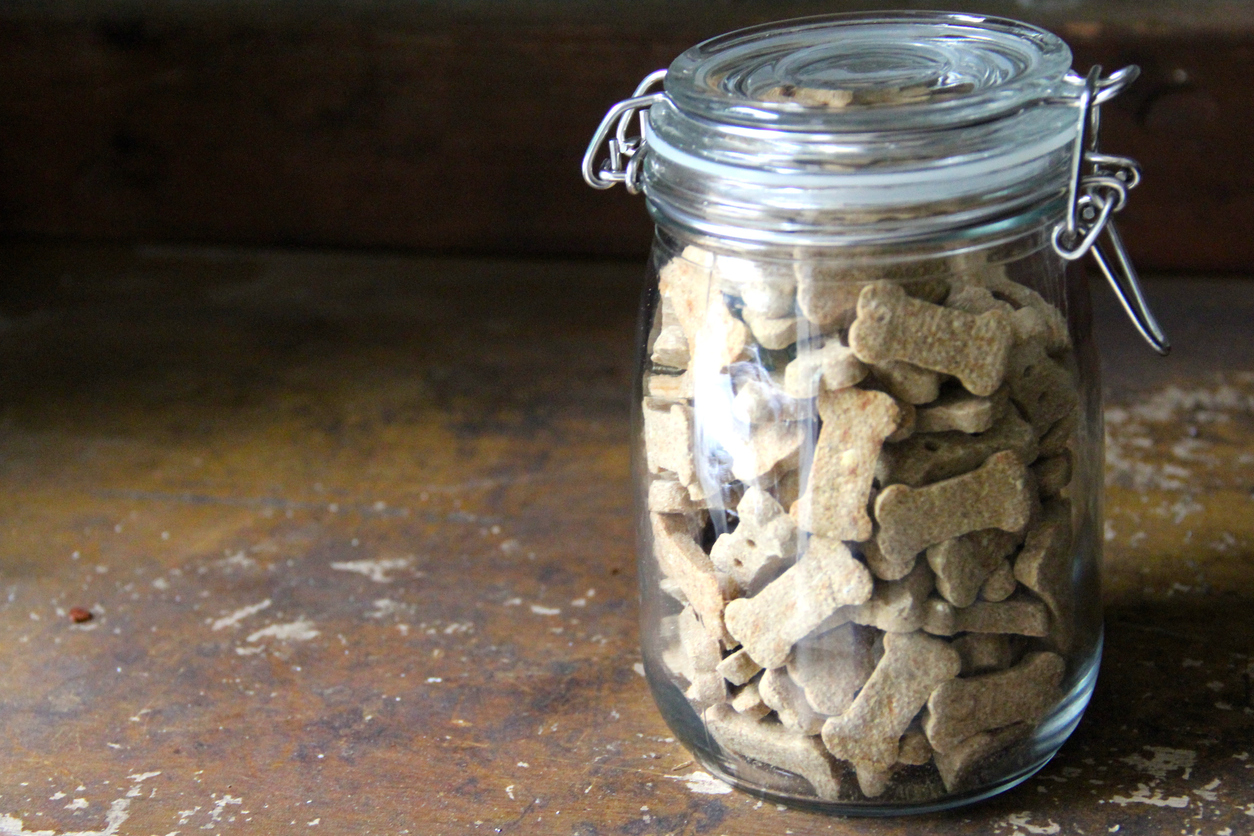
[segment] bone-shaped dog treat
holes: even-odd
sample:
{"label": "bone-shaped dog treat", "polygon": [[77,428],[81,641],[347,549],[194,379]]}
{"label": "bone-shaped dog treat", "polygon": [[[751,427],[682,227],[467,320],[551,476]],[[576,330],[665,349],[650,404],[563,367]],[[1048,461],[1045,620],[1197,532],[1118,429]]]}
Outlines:
{"label": "bone-shaped dog treat", "polygon": [[1041,496],[1046,498],[1056,496],[1070,483],[1072,475],[1072,457],[1070,451],[1064,449],[1060,455],[1045,458],[1041,458],[1032,466]]}
{"label": "bone-shaped dog treat", "polygon": [[952,389],[943,393],[933,402],[916,410],[915,433],[937,433],[956,431],[972,434],[985,432],[1004,416],[1007,404],[1007,391],[1002,387],[990,397],[984,398],[972,395],[960,389]]}
{"label": "bone-shaped dog treat", "polygon": [[862,605],[842,607],[820,626],[820,631],[847,621],[873,627],[887,632],[900,633],[912,632],[920,628],[926,615],[928,596],[934,585],[933,574],[925,561],[918,561],[909,574],[897,581],[877,583],[870,599]]}
{"label": "bone-shaped dog treat", "polygon": [[677,479],[662,476],[653,480],[649,485],[648,496],[648,507],[651,512],[663,514],[697,514],[701,508],[692,500],[688,491]]}
{"label": "bone-shaped dog treat", "polygon": [[1036,497],[1027,469],[1015,452],[1008,450],[990,456],[977,470],[920,488],[894,484],[881,491],[875,499],[875,513],[881,528],[876,540],[885,557],[895,560],[906,560],[929,546],[979,529],[996,528],[1012,532],[1020,532],[1028,522]]}
{"label": "bone-shaped dog treat", "polygon": [[711,635],[699,619],[692,606],[688,606],[679,614],[677,626],[680,640],[689,660],[689,677],[690,685],[685,695],[695,703],[706,705],[723,700],[726,695],[726,682],[716,669],[721,659],[721,649],[719,641]]}
{"label": "bone-shaped dog treat", "polygon": [[1009,636],[1005,634],[992,634],[970,633],[957,638],[950,644],[960,655],[962,664],[961,675],[967,676],[1001,670],[1009,667],[1015,660],[1015,649]]}
{"label": "bone-shaped dog treat", "polygon": [[689,341],[691,356],[690,367],[697,375],[715,375],[726,366],[747,355],[751,339],[749,328],[745,323],[734,317],[720,294],[711,295],[705,314],[696,333]]}
{"label": "bone-shaped dog treat", "polygon": [[664,648],[661,656],[663,665],[669,670],[674,677],[682,679],[690,683],[691,669],[686,652],[679,644],[675,643]]}
{"label": "bone-shaped dog treat", "polygon": [[772,317],[766,316],[746,308],[743,314],[744,321],[759,344],[768,349],[775,350],[782,350],[796,342],[798,334],[798,322],[794,316]]}
{"label": "bone-shaped dog treat", "polygon": [[898,429],[903,417],[902,411],[894,399],[883,393],[858,389],[820,392],[817,405],[823,424],[815,448],[807,489],[796,505],[793,514],[803,529],[816,534],[841,540],[863,541],[871,536],[874,527],[866,511],[877,459],[884,440]]}
{"label": "bone-shaped dog treat", "polygon": [[[959,655],[944,642],[919,633],[890,634],[884,636],[884,656],[848,710],[824,723],[822,734],[823,743],[832,754],[853,763],[858,770],[861,784],[863,772],[871,773],[891,767],[897,761],[901,737],[929,696],[940,684],[956,676],[960,668]],[[862,787],[865,794],[878,788]]]}
{"label": "bone-shaped dog treat", "polygon": [[689,401],[693,396],[692,375],[686,371],[681,374],[665,374],[655,373],[645,375],[645,392],[649,397],[668,401]]}
{"label": "bone-shaped dog treat", "polygon": [[1014,576],[1012,563],[1008,560],[1002,560],[985,581],[980,589],[979,596],[981,600],[989,602],[1000,602],[1011,596],[1018,586]]}
{"label": "bone-shaped dog treat", "polygon": [[772,496],[756,486],[750,486],[736,507],[740,522],[734,532],[721,534],[711,550],[710,557],[716,569],[732,576],[741,588],[751,595],[775,578],[795,560],[797,555],[798,532],[796,523]]}
{"label": "bone-shaped dog treat", "polygon": [[723,622],[724,599],[735,593],[734,581],[716,571],[713,563],[693,538],[687,521],[683,516],[652,513],[650,517],[654,543],[654,549],[661,573],[677,584],[710,634],[730,644]]}
{"label": "bone-shaped dog treat", "polygon": [[819,799],[837,800],[841,784],[834,773],[834,764],[817,738],[792,731],[777,723],[756,720],[749,716],[739,714],[724,703],[708,708],[702,716],[714,740],[723,748],[746,758],[793,773],[810,783]]}
{"label": "bone-shaped dog treat", "polygon": [[783,508],[790,508],[799,499],[801,490],[801,475],[798,468],[775,468],[776,481],[772,489],[775,496]]}
{"label": "bone-shaped dog treat", "polygon": [[929,403],[938,397],[941,384],[941,375],[937,372],[915,366],[909,363],[895,360],[870,366],[875,377],[885,390],[896,398],[907,403],[916,405]]}
{"label": "bone-shaped dog treat", "polygon": [[1014,576],[1018,582],[1034,592],[1046,603],[1052,616],[1054,640],[1063,651],[1068,650],[1073,639],[1071,626],[1074,607],[1071,579],[1072,547],[1071,506],[1067,500],[1055,500],[1046,504],[1041,521],[1030,531],[1014,565]]}
{"label": "bone-shaped dog treat", "polygon": [[659,365],[680,368],[686,368],[690,358],[687,340],[681,328],[677,324],[662,329],[653,343],[652,362]]}
{"label": "bone-shaped dog treat", "polygon": [[1004,633],[1040,637],[1047,635],[1049,630],[1049,611],[1044,602],[1027,595],[1019,595],[998,603],[978,601],[965,608],[957,608],[940,597],[933,597],[926,602],[924,608],[923,630],[933,635],[950,636],[963,632],[986,633]]}
{"label": "bone-shaped dog treat", "polygon": [[1043,342],[1031,342],[1015,348],[1011,355],[1006,378],[1011,398],[1019,407],[1038,435],[1042,435],[1059,420],[1078,407],[1078,394],[1070,373],[1066,368],[1047,354]]}
{"label": "bone-shaped dog treat", "polygon": [[689,486],[696,478],[691,448],[692,428],[692,409],[684,404],[670,403],[652,398],[645,398],[643,402],[644,440],[648,471],[658,474],[668,471],[675,474],[682,485]]}
{"label": "bone-shaped dog treat", "polygon": [[956,283],[951,286],[950,292],[945,300],[945,306],[963,311],[970,314],[978,315],[993,310],[1000,310],[1009,315],[1014,314],[1014,307],[1008,303],[998,299],[984,286],[974,284]]}
{"label": "bone-shaped dog treat", "polygon": [[783,667],[793,645],[809,633],[841,605],[863,603],[870,597],[873,584],[869,571],[851,556],[847,548],[840,542],[812,536],[805,556],[753,597],[737,599],[728,605],[725,614],[727,629],[755,661],[767,668]]}
{"label": "bone-shaped dog treat", "polygon": [[711,288],[711,272],[714,259],[713,254],[694,246],[684,248],[681,255],[670,260],[659,270],[659,290],[664,305],[668,304],[679,324],[690,348],[704,317],[708,306]]}
{"label": "bone-shaped dog treat", "polygon": [[766,670],[759,682],[759,691],[763,702],[775,711],[781,723],[789,729],[810,735],[817,735],[821,730],[825,717],[817,713],[808,702],[804,692],[789,676],[785,667]]}
{"label": "bone-shaped dog treat", "polygon": [[965,788],[973,781],[978,769],[987,759],[1029,736],[1034,726],[1028,723],[1020,723],[992,731],[976,734],[959,744],[951,751],[946,753],[935,752],[934,759],[946,790],[951,793]]}
{"label": "bone-shaped dog treat", "polygon": [[747,683],[737,691],[730,701],[731,707],[738,713],[754,719],[760,719],[771,712],[771,708],[762,701],[757,681],[755,680]]}
{"label": "bone-shaped dog treat", "polygon": [[758,97],[764,102],[793,102],[810,107],[841,108],[851,103],[855,97],[853,91],[845,89],[838,89],[803,87],[792,85],[778,85],[767,90]]}
{"label": "bone-shaped dog treat", "polygon": [[876,538],[857,544],[856,549],[862,556],[875,577],[883,580],[894,581],[903,578],[914,569],[916,562],[916,555],[904,560],[890,560],[880,551]]}
{"label": "bone-shaped dog treat", "polygon": [[866,282],[859,280],[863,274],[853,272],[844,267],[818,262],[798,261],[794,268],[797,281],[797,307],[807,319],[826,332],[839,328],[847,327],[855,317],[858,297]]}
{"label": "bone-shaped dog treat", "polygon": [[752,425],[783,421],[794,421],[807,419],[813,416],[813,406],[809,402],[795,399],[767,380],[749,379],[740,383],[732,403],[732,413],[739,420]]}
{"label": "bone-shaped dog treat", "polygon": [[996,528],[976,531],[928,547],[926,553],[928,562],[936,577],[936,590],[956,607],[969,607],[976,599],[982,585],[992,572],[1014,549],[1020,539],[1015,535]]}
{"label": "bone-shaped dog treat", "polygon": [[733,451],[732,474],[735,479],[748,483],[764,478],[778,467],[787,468],[796,467],[800,449],[806,434],[806,426],[803,422],[785,421],[772,421],[752,427],[746,443]]}
{"label": "bone-shaped dog treat", "polygon": [[858,315],[849,331],[849,345],[860,359],[873,365],[899,360],[933,371],[957,377],[969,392],[982,396],[990,395],[1002,384],[1013,341],[1013,332],[1007,315],[1001,310],[975,315],[910,298],[900,286],[880,281],[863,289],[858,300]]}
{"label": "bone-shaped dog treat", "polygon": [[866,377],[868,369],[854,354],[851,350],[832,337],[820,348],[799,348],[798,357],[785,367],[784,388],[789,395],[796,398],[811,398],[817,396],[821,388],[836,390],[847,388],[858,383]]}
{"label": "bone-shaped dog treat", "polygon": [[928,711],[924,719],[923,728],[934,750],[941,752],[951,751],[962,741],[978,733],[1022,722],[1036,724],[1061,698],[1060,684],[1067,665],[1059,654],[1047,652],[1028,653],[1016,666],[1007,670],[944,682],[936,688],[928,700]]}
{"label": "bone-shaped dog treat", "polygon": [[887,437],[886,442],[902,442],[912,436],[915,430],[916,416],[917,411],[914,405],[899,401],[898,405],[901,411],[901,417],[897,430]]}
{"label": "bone-shaped dog treat", "polygon": [[1039,447],[1039,456],[1044,457],[1050,457],[1058,455],[1067,449],[1078,424],[1078,409],[1063,417],[1056,423],[1041,437]]}
{"label": "bone-shaped dog treat", "polygon": [[1037,308],[1029,307],[1023,307],[1013,312],[1010,317],[1016,344],[1020,345],[1031,342],[1049,343],[1051,337],[1051,330],[1050,325],[1045,316]]}
{"label": "bone-shaped dog treat", "polygon": [[679,602],[681,605],[686,606],[690,603],[679,584],[670,578],[666,577],[662,577],[659,581],[659,589],[666,595]]}
{"label": "bone-shaped dog treat", "polygon": [[670,615],[662,617],[659,621],[658,638],[659,642],[663,647],[661,656],[663,664],[673,675],[690,682],[693,675],[692,664],[688,653],[682,643],[679,632],[679,615]]}
{"label": "bone-shaped dog treat", "polygon": [[1002,450],[1014,450],[1025,465],[1037,457],[1038,445],[1033,427],[1023,419],[1015,408],[1007,406],[1001,419],[989,431],[976,435],[955,431],[924,434],[919,432],[903,442],[886,444],[876,464],[876,478],[882,485],[901,484],[917,487],[969,472],[977,467],[993,454]]}
{"label": "bone-shaped dog treat", "polygon": [[661,297],[659,330],[653,344],[651,359],[655,364],[677,368],[686,368],[690,358],[688,341],[670,299],[666,297]]}
{"label": "bone-shaped dog treat", "polygon": [[873,671],[877,662],[876,641],[877,633],[873,630],[846,624],[827,632],[804,639],[796,644],[787,664],[788,676],[803,690],[807,702],[816,712],[826,715],[840,715],[848,708]]}
{"label": "bone-shaped dog treat", "polygon": [[868,283],[885,279],[900,279],[902,288],[913,297],[936,303],[942,302],[950,290],[945,280],[931,277],[937,272],[936,265],[924,261],[872,266],[854,266],[845,261],[833,260],[801,260],[796,263],[795,271],[797,280],[797,306],[808,320],[816,324],[825,332],[847,327],[854,319],[860,292]]}
{"label": "bone-shaped dog treat", "polygon": [[750,315],[761,318],[781,318],[794,316],[796,280],[792,263],[769,263],[721,255],[715,259],[714,274],[716,285],[723,291],[741,298],[748,323]]}
{"label": "bone-shaped dog treat", "polygon": [[756,663],[743,648],[739,648],[716,665],[717,671],[732,685],[743,685],[747,683],[763,670],[762,666]]}
{"label": "bone-shaped dog treat", "polygon": [[1007,279],[989,281],[986,286],[997,296],[1008,300],[1018,308],[1031,308],[1040,315],[1045,324],[1045,344],[1048,351],[1055,354],[1063,351],[1071,345],[1070,337],[1066,321],[1059,309],[1047,301],[1034,290]]}
{"label": "bone-shaped dog treat", "polygon": [[921,729],[912,727],[903,734],[900,742],[898,756],[898,763],[907,765],[920,766],[927,764],[932,758],[933,750],[925,734]]}

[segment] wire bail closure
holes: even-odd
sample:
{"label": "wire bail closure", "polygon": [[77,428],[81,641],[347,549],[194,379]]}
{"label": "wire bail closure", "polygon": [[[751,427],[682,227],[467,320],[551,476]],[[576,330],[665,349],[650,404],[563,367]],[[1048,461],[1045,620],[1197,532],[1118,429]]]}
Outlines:
{"label": "wire bail closure", "polygon": [[[1141,167],[1131,158],[1101,153],[1097,147],[1100,105],[1121,93],[1140,73],[1138,66],[1129,65],[1103,78],[1101,66],[1094,66],[1084,78],[1071,72],[1068,80],[1082,86],[1078,101],[1077,128],[1070,163],[1070,175],[1065,219],[1052,230],[1052,246],[1059,256],[1071,262],[1091,253],[1138,332],[1161,356],[1169,353],[1171,345],[1146,301],[1135,269],[1113,221],[1113,215],[1125,207],[1129,191],[1140,183]],[[614,105],[602,119],[582,159],[582,174],[588,185],[603,191],[621,182],[632,195],[640,193],[645,127],[649,108],[667,95],[654,89],[664,80],[668,71],[661,69],[647,75],[634,90],[633,96]],[[1104,232],[1114,260],[1098,242]],[[609,157],[597,165],[603,145]],[[637,133],[629,133],[638,116]],[[1070,104],[1074,99],[1051,101]]]}
{"label": "wire bail closure", "polygon": [[[642,80],[630,98],[616,104],[609,110],[596,130],[583,158],[582,165],[583,176],[588,185],[601,191],[622,182],[630,194],[637,194],[640,189],[639,165],[644,156],[640,154],[645,145],[643,135],[648,108],[666,96],[660,92],[649,93],[651,89],[664,80],[667,70],[661,69],[651,73]],[[607,145],[608,159],[597,169],[597,157],[603,144]],[[639,133],[628,136],[632,120],[639,114]],[[606,143],[612,127],[614,134]]]}
{"label": "wire bail closure", "polygon": [[[1171,346],[1145,299],[1136,271],[1111,217],[1126,206],[1128,191],[1140,184],[1140,166],[1130,158],[1100,153],[1097,148],[1100,105],[1122,92],[1139,74],[1139,67],[1131,65],[1103,78],[1101,66],[1094,66],[1083,80],[1074,75],[1073,80],[1084,85],[1078,103],[1078,124],[1072,154],[1066,218],[1053,229],[1052,247],[1064,260],[1076,260],[1090,252],[1137,330],[1156,352],[1163,355],[1169,354]],[[1113,263],[1098,241],[1104,231],[1114,256]]]}

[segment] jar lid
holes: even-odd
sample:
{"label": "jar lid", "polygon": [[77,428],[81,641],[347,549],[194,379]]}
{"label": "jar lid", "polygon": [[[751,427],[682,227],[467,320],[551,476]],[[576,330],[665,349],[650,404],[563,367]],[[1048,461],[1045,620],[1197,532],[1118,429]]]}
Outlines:
{"label": "jar lid", "polygon": [[777,130],[818,130],[840,133],[951,127],[999,118],[1054,94],[1070,67],[1071,53],[1063,41],[1051,33],[1023,23],[988,16],[905,12],[823,16],[744,29],[708,40],[684,52],[670,65],[665,83],[666,94],[688,115],[725,124],[772,127]]}
{"label": "jar lid", "polygon": [[643,125],[642,188],[655,215],[713,235],[776,243],[807,236],[817,244],[925,237],[1014,215],[1066,192],[1071,147],[1077,134],[1076,100],[1083,85],[1069,70],[1072,55],[1061,39],[1035,26],[981,15],[906,12],[822,16],[744,29],[703,42],[680,55],[666,72],[664,93],[652,104]]}

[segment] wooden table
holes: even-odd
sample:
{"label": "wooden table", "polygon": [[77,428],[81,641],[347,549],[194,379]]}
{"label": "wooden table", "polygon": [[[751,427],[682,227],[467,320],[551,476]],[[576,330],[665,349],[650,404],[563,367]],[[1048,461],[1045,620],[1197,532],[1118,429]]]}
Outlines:
{"label": "wooden table", "polygon": [[[497,261],[278,252],[8,246],[0,263],[0,787],[0,834],[385,833],[670,834],[947,833],[1023,834],[1192,833],[1243,836],[1254,827],[1254,282],[1153,281],[1149,292],[1178,348],[1168,361],[1151,355],[1102,290],[1098,329],[1108,372],[1107,653],[1093,705],[1075,735],[1043,773],[1000,798],[950,814],[868,822],[776,808],[704,778],[656,714],[640,671],[628,472],[628,400],[639,264]],[[92,620],[74,624],[71,607],[91,608]]]}

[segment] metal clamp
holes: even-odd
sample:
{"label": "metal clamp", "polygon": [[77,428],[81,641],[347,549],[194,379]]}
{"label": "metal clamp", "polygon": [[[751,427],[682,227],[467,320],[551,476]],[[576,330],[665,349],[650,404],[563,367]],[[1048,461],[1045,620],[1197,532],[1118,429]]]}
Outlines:
{"label": "metal clamp", "polygon": [[[583,158],[582,169],[584,180],[595,189],[607,189],[622,182],[631,194],[638,193],[640,186],[639,164],[642,159],[644,123],[649,108],[666,96],[661,92],[648,92],[665,79],[667,70],[663,69],[649,74],[637,87],[632,97],[616,104],[607,113],[596,130]],[[603,144],[607,144],[608,158],[598,169],[597,158]],[[639,114],[639,132],[635,135],[628,134],[633,118]],[[614,136],[610,137],[612,127]]]}
{"label": "metal clamp", "polygon": [[[1139,74],[1139,68],[1130,65],[1103,79],[1100,66],[1094,66],[1083,80],[1074,75],[1072,81],[1083,84],[1078,103],[1078,125],[1072,153],[1066,217],[1053,230],[1052,241],[1055,251],[1064,259],[1075,260],[1090,252],[1137,330],[1158,354],[1167,355],[1171,345],[1145,300],[1136,272],[1111,217],[1126,205],[1128,191],[1137,186],[1141,178],[1140,166],[1130,158],[1100,153],[1097,149],[1100,105],[1122,92]],[[1098,240],[1104,232],[1115,257],[1113,262],[1106,254]]]}

